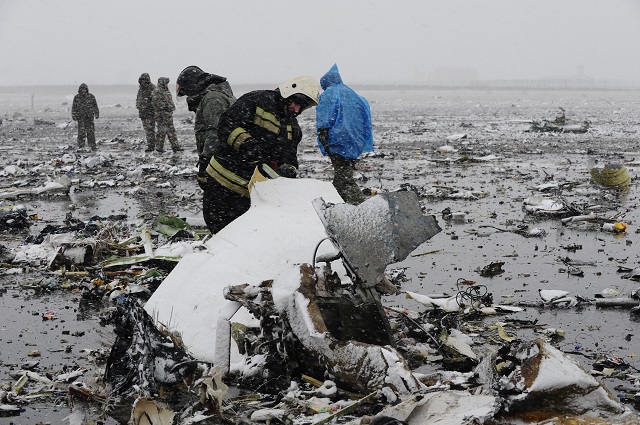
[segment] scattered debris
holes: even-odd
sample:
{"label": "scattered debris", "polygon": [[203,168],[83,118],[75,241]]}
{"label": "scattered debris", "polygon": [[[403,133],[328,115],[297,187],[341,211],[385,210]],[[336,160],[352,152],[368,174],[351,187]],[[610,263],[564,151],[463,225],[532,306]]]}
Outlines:
{"label": "scattered debris", "polygon": [[49,179],[47,183],[43,186],[31,189],[17,189],[0,192],[0,199],[15,198],[21,195],[32,194],[40,194],[46,192],[54,192],[58,191],[63,192],[68,192],[71,186],[71,181],[67,176],[63,174],[56,181]]}

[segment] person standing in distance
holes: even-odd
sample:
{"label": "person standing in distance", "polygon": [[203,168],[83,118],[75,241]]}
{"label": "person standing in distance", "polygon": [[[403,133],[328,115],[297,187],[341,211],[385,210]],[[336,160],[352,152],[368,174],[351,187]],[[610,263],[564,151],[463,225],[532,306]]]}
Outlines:
{"label": "person standing in distance", "polygon": [[155,115],[152,101],[153,93],[155,86],[151,81],[148,73],[142,73],[138,79],[139,85],[136,101],[136,107],[139,112],[139,118],[141,119],[147,142],[146,152],[152,152],[155,148],[156,139],[155,120]]}
{"label": "person standing in distance", "polygon": [[156,88],[153,93],[152,100],[157,125],[156,142],[155,148],[157,152],[164,153],[164,143],[167,137],[174,152],[182,151],[183,149],[179,146],[173,121],[173,112],[175,109],[175,105],[168,87],[170,79],[166,77],[160,77]]}
{"label": "person standing in distance", "polygon": [[83,83],[79,85],[78,93],[74,97],[71,110],[72,119],[78,123],[77,147],[83,150],[85,143],[85,138],[89,148],[93,151],[97,150],[95,138],[95,132],[94,117],[96,120],[99,116],[99,110],[95,96],[89,92],[87,84]]}
{"label": "person standing in distance", "polygon": [[309,107],[317,105],[320,88],[318,82],[311,76],[301,76],[286,81],[273,90],[259,90],[250,92],[242,96],[222,114],[218,129],[219,142],[213,149],[213,154],[206,168],[208,182],[214,186],[203,193],[204,218],[211,233],[216,233],[249,209],[250,205],[249,184],[256,169],[260,174],[276,177],[280,176],[292,178],[296,176],[298,163],[297,154],[297,147],[303,135],[296,117]]}
{"label": "person standing in distance", "polygon": [[334,169],[333,185],[346,203],[357,205],[367,199],[354,180],[353,173],[357,159],[363,152],[373,152],[373,141],[370,108],[368,101],[344,84],[335,63],[328,72],[321,78],[320,82],[323,92],[320,96],[318,105],[316,109],[316,123],[319,149],[324,156],[329,156]]}

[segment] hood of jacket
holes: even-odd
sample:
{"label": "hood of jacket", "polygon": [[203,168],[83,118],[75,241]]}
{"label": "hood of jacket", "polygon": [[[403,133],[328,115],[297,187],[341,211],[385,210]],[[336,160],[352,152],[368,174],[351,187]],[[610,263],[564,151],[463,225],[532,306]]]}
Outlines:
{"label": "hood of jacket", "polygon": [[78,93],[82,93],[81,92],[82,89],[86,89],[87,91],[85,92],[89,93],[88,87],[86,83],[82,83],[82,85],[81,83],[78,89]]}
{"label": "hood of jacket", "polygon": [[234,95],[231,88],[230,84],[226,81],[225,81],[217,83],[217,82],[211,84],[207,86],[205,92],[214,91],[220,92],[224,94],[228,97],[233,97]]}
{"label": "hood of jacket", "polygon": [[139,78],[138,80],[139,84],[148,83],[152,82],[151,81],[150,76],[148,73],[142,73]]}
{"label": "hood of jacket", "polygon": [[205,88],[205,89],[196,94],[192,96],[188,96],[187,99],[188,109],[193,112],[196,112],[199,105],[202,99],[207,93],[212,92],[218,92],[223,94],[229,98],[234,98],[234,96],[230,85],[227,80],[220,82],[216,82],[220,80],[216,79]]}
{"label": "hood of jacket", "polygon": [[171,80],[167,77],[160,77],[158,80],[158,87],[167,88],[168,90],[168,84],[170,81]]}
{"label": "hood of jacket", "polygon": [[320,83],[323,90],[325,90],[330,87],[336,84],[342,84],[343,82],[336,64],[334,64],[328,72],[320,79]]}
{"label": "hood of jacket", "polygon": [[203,70],[196,66],[189,66],[182,71],[178,77],[177,81],[176,81],[179,88],[177,96],[196,96],[200,94],[212,84],[217,84],[226,81],[226,78],[215,74],[206,73]]}

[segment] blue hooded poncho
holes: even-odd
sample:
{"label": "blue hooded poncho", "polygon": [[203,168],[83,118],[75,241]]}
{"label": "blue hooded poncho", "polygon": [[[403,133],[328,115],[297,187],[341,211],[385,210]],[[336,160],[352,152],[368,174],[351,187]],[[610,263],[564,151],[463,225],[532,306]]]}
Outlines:
{"label": "blue hooded poncho", "polygon": [[[324,91],[319,98],[319,103],[316,108],[317,129],[329,129],[328,141],[331,154],[335,154],[347,159],[356,159],[364,152],[373,152],[373,143],[370,107],[366,99],[360,96],[343,82],[335,63],[330,70],[319,81]],[[318,146],[323,155],[327,154],[318,137]]]}

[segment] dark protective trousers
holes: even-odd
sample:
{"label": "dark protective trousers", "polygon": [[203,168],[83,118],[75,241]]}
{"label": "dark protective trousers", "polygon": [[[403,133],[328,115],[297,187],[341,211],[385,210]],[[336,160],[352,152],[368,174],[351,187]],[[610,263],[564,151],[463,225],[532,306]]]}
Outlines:
{"label": "dark protective trousers", "polygon": [[330,157],[334,170],[334,175],[333,184],[337,191],[346,203],[357,205],[365,201],[367,198],[358,186],[353,177],[356,160],[349,160],[337,155],[331,155]]}
{"label": "dark protective trousers", "polygon": [[250,206],[250,199],[234,192],[221,185],[216,182],[209,181],[203,193],[203,217],[208,228],[212,234],[216,233],[248,210]]}
{"label": "dark protective trousers", "polygon": [[85,138],[88,145],[91,149],[96,149],[95,134],[95,127],[93,119],[82,118],[77,120],[78,126],[78,132],[77,143],[79,148],[83,148],[85,144]]}

